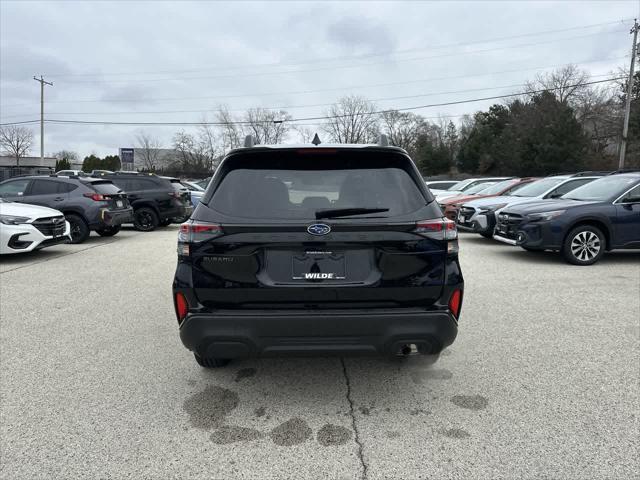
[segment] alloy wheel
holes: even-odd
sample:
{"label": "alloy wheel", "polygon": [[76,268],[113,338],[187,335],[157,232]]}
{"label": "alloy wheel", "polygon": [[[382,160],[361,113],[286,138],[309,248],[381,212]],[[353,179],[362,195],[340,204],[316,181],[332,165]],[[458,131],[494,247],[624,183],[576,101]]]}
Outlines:
{"label": "alloy wheel", "polygon": [[570,249],[575,258],[583,262],[593,260],[599,253],[601,249],[601,242],[599,237],[594,232],[586,230],[578,233],[572,240]]}

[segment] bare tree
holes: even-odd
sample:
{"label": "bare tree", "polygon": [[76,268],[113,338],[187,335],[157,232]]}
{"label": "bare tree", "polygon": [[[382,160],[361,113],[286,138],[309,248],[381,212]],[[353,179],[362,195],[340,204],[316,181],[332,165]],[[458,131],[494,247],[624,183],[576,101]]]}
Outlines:
{"label": "bare tree", "polygon": [[421,116],[408,112],[401,112],[394,110],[381,113],[382,124],[384,132],[388,135],[389,140],[392,145],[400,147],[404,149],[413,157],[415,154],[416,147],[420,134],[426,131],[427,124]]}
{"label": "bare tree", "polygon": [[298,134],[299,141],[304,144],[311,143],[313,139],[315,134],[315,130],[310,128],[303,125],[295,125],[291,128]]}
{"label": "bare tree", "polygon": [[241,146],[245,133],[242,125],[238,124],[236,119],[231,115],[226,106],[219,106],[216,115],[217,122],[221,124],[220,128],[222,133],[222,139],[221,139],[223,154],[230,150]]}
{"label": "bare tree", "polygon": [[374,141],[379,132],[378,117],[375,113],[375,105],[363,97],[355,95],[343,97],[325,113],[328,118],[322,126],[322,128],[330,137],[332,141],[339,143],[370,143]]}
{"label": "bare tree", "polygon": [[142,131],[136,136],[137,146],[136,148],[139,152],[143,162],[144,169],[151,171],[153,171],[158,167],[159,151],[162,147],[160,141],[146,132]]}
{"label": "bare tree", "polygon": [[534,80],[527,82],[526,87],[527,91],[535,91],[547,89],[551,91],[559,101],[574,106],[575,104],[588,88],[584,83],[588,82],[589,78],[589,74],[579,68],[575,65],[568,65],[562,68],[542,74],[537,74]]}
{"label": "bare tree", "polygon": [[33,143],[33,132],[26,127],[9,125],[11,126],[0,127],[0,147],[10,156],[14,157],[16,160],[16,166],[19,166],[20,158],[25,157]]}
{"label": "bare tree", "polygon": [[282,143],[290,128],[288,121],[292,118],[287,112],[268,110],[261,108],[254,108],[247,111],[244,118],[247,123],[247,131],[251,133],[255,138],[258,144],[275,144]]}

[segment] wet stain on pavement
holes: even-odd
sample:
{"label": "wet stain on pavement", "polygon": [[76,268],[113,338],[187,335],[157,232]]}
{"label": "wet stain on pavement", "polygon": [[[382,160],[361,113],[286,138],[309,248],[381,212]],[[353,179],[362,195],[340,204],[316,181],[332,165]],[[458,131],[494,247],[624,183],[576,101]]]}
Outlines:
{"label": "wet stain on pavement", "polygon": [[410,372],[410,376],[413,382],[417,384],[421,384],[429,380],[447,380],[452,379],[453,375],[451,371],[444,369],[428,369],[426,370],[414,370]]}
{"label": "wet stain on pavement", "polygon": [[183,403],[183,409],[190,417],[191,425],[197,428],[206,429],[214,428],[222,424],[227,415],[238,406],[239,400],[238,394],[230,390],[217,386],[209,385],[202,391],[191,396]]}
{"label": "wet stain on pavement", "polygon": [[255,440],[260,438],[264,435],[260,431],[250,428],[235,426],[223,426],[211,433],[210,440],[217,444],[228,444]]}
{"label": "wet stain on pavement", "polygon": [[330,424],[326,424],[317,432],[317,441],[324,446],[331,446],[342,445],[348,442],[352,435],[352,432],[348,429],[344,427]]}
{"label": "wet stain on pavement", "polygon": [[261,417],[265,415],[266,413],[266,408],[263,406],[260,407],[254,410],[254,413],[256,417]]}
{"label": "wet stain on pavement", "polygon": [[244,379],[252,377],[256,374],[257,370],[254,368],[246,368],[240,370],[236,373],[235,382],[239,382]]}
{"label": "wet stain on pavement", "polygon": [[486,408],[488,404],[488,399],[480,395],[456,395],[451,398],[451,402],[457,406],[463,408],[473,410],[481,410]]}
{"label": "wet stain on pavement", "polygon": [[450,438],[461,439],[470,437],[470,434],[466,431],[465,430],[456,428],[452,428],[452,429],[443,430],[442,433],[446,436]]}
{"label": "wet stain on pavement", "polygon": [[188,381],[187,379],[187,384],[192,387],[195,386],[196,386],[197,383],[196,380],[190,379]]}
{"label": "wet stain on pavement", "polygon": [[401,433],[398,431],[387,431],[385,434],[387,438],[392,439],[396,439],[401,437]]}
{"label": "wet stain on pavement", "polygon": [[359,409],[360,413],[367,416],[371,414],[371,407],[360,406]]}
{"label": "wet stain on pavement", "polygon": [[312,434],[312,430],[305,421],[299,418],[293,418],[275,427],[269,434],[274,443],[279,446],[291,446],[303,443],[309,439]]}

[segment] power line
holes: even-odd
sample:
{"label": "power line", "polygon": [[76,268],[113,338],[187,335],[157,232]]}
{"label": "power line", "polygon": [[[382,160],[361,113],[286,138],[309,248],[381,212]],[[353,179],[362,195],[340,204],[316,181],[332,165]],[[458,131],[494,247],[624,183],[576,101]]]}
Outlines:
{"label": "power line", "polygon": [[[605,32],[600,32],[571,37],[561,38],[526,44],[511,45],[480,50],[473,50],[461,52],[454,54],[445,54],[399,59],[391,59],[382,61],[356,64],[352,63],[341,65],[328,66],[311,69],[305,69],[265,72],[242,73],[242,77],[249,77],[294,74],[299,73],[311,73],[320,71],[348,69],[372,66],[390,63],[397,63],[417,61],[438,58],[442,58],[481,53],[487,53],[500,50],[528,47],[558,42],[568,40],[574,40],[598,35],[619,33],[628,31],[625,29]],[[215,79],[222,78],[238,78],[238,72],[233,74],[211,75],[202,76],[154,78],[141,79],[113,80],[107,81],[95,80],[68,81],[64,84],[122,84],[156,82]]]}
{"label": "power line", "polygon": [[[434,77],[409,80],[398,82],[383,83],[364,85],[354,85],[346,87],[337,87],[322,89],[297,91],[283,92],[274,92],[215,96],[193,97],[169,97],[153,99],[145,99],[146,101],[151,102],[182,101],[187,100],[221,100],[237,98],[254,98],[254,97],[303,95],[316,93],[331,92],[346,90],[361,90],[367,88],[387,87],[444,80],[463,79],[511,73],[518,73],[526,71],[541,70],[551,68],[559,68],[574,65],[578,66],[588,64],[622,60],[627,56],[620,57],[607,57],[599,59],[577,62],[532,67],[520,68],[476,74],[464,74],[452,76]],[[102,99],[98,100],[84,100],[66,100],[50,101],[47,103],[105,103],[106,101]],[[109,102],[126,103],[139,101],[141,99],[119,99],[115,100],[109,100]],[[33,104],[12,104],[8,105],[3,105],[3,108],[13,107],[28,106]]]}
{"label": "power line", "polygon": [[[354,116],[371,115],[377,115],[395,111],[409,111],[435,107],[472,103],[482,101],[510,98],[525,95],[533,95],[545,92],[591,85],[620,80],[626,77],[615,77],[601,80],[586,82],[554,88],[532,90],[509,94],[477,98],[400,108],[380,110],[361,114],[350,114],[294,118],[277,121],[278,124],[284,121],[291,123],[309,121],[327,120]],[[78,120],[46,119],[45,123],[62,124],[95,125],[115,125],[138,126],[213,126],[236,125],[249,125],[256,122],[241,121],[229,122],[209,122],[205,121],[197,122],[129,122]],[[17,123],[2,123],[0,126],[13,125]],[[274,123],[274,121],[258,122],[256,123]]]}
{"label": "power line", "polygon": [[261,63],[239,66],[232,66],[212,65],[207,67],[194,69],[181,69],[154,71],[124,72],[89,73],[59,74],[51,74],[48,76],[57,78],[99,76],[151,75],[173,73],[187,73],[205,71],[215,69],[235,70],[256,67],[262,68],[276,66],[288,66],[307,65],[317,63],[322,63],[340,60],[349,60],[410,53],[435,50],[488,43],[527,37],[545,35],[612,25],[619,25],[632,20],[632,18],[624,18],[619,20],[571,27],[567,28],[533,32],[515,35],[489,38],[481,40],[475,40],[472,42],[460,42],[448,44],[435,45],[427,48],[415,48],[358,55],[342,56],[338,56],[288,63],[283,62]]}
{"label": "power line", "polygon": [[[401,96],[376,98],[366,99],[371,102],[390,101],[410,99],[450,94],[466,93],[509,88],[526,87],[527,83],[516,84],[468,89],[443,91]],[[215,111],[212,109],[200,109],[196,110],[132,111],[124,111],[78,112],[50,112],[50,115],[119,115],[160,114],[187,113],[205,113]],[[256,108],[272,111],[322,107],[329,107],[337,104],[335,101],[328,103],[324,103],[301,105],[263,106],[257,106]],[[244,112],[248,109],[227,109],[226,111],[235,113]],[[608,73],[606,74],[593,75],[589,78],[608,77],[612,74]],[[25,114],[19,114],[5,117],[3,118],[20,117],[28,116]]]}

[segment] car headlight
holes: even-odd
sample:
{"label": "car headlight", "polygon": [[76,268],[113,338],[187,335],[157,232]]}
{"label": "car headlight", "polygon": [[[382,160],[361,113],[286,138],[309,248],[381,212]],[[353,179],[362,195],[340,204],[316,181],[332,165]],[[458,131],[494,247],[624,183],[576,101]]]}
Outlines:
{"label": "car headlight", "polygon": [[558,210],[554,211],[550,211],[548,212],[536,213],[528,214],[527,217],[532,220],[542,220],[547,221],[557,217],[563,214],[566,210]]}
{"label": "car headlight", "polygon": [[501,208],[505,207],[508,203],[504,203],[500,204],[497,204],[485,206],[480,209],[480,213],[484,213],[493,212]]}
{"label": "car headlight", "polygon": [[16,225],[28,223],[31,219],[29,217],[25,217],[9,215],[0,215],[0,223],[2,223],[8,225]]}

